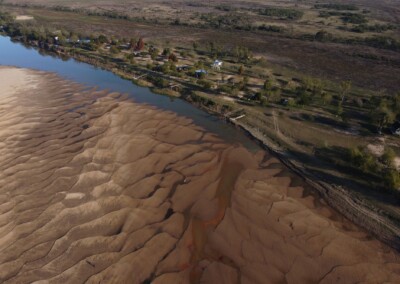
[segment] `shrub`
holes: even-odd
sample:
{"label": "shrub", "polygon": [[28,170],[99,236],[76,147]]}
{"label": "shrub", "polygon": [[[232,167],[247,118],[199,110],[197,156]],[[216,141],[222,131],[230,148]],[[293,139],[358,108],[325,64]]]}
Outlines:
{"label": "shrub", "polygon": [[393,149],[386,147],[384,153],[381,158],[383,163],[383,164],[390,168],[392,168],[394,165],[394,161],[396,157],[396,154]]}
{"label": "shrub", "polygon": [[276,17],[282,19],[287,19],[296,20],[300,19],[303,15],[303,12],[298,10],[286,8],[276,8],[270,7],[259,11],[260,14],[263,15],[271,17]]}
{"label": "shrub", "polygon": [[350,13],[346,13],[341,17],[342,21],[346,23],[359,24],[363,24],[367,23],[367,20],[365,16],[361,14]]}
{"label": "shrub", "polygon": [[121,51],[115,46],[111,46],[110,49],[110,53],[115,54],[117,54]]}
{"label": "shrub", "polygon": [[211,83],[210,81],[201,79],[200,81],[199,79],[197,83],[203,87],[203,88],[208,90],[211,89],[212,85],[212,81]]}
{"label": "shrub", "polygon": [[327,4],[317,4],[313,6],[317,9],[323,9],[340,10],[358,10],[358,7],[354,5],[350,4],[342,4],[331,3]]}
{"label": "shrub", "polygon": [[386,187],[391,190],[399,190],[400,188],[400,175],[399,171],[392,169],[390,169],[386,171],[384,175],[384,183]]}
{"label": "shrub", "polygon": [[359,146],[359,147],[352,148],[350,151],[350,159],[351,163],[354,167],[363,171],[364,172],[376,173],[378,172],[380,168],[379,164],[377,164],[376,158],[371,154],[364,150],[363,147]]}

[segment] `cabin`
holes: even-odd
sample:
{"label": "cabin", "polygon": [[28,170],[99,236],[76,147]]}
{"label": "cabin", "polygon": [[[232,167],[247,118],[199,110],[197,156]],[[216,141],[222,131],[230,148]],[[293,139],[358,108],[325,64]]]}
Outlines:
{"label": "cabin", "polygon": [[223,62],[219,60],[215,60],[211,66],[213,69],[220,70],[222,66]]}
{"label": "cabin", "polygon": [[195,75],[198,79],[200,77],[208,74],[206,70],[202,69],[197,70],[195,71]]}
{"label": "cabin", "polygon": [[397,122],[393,123],[392,128],[391,126],[390,130],[393,135],[399,135],[400,137],[400,121],[395,121]]}
{"label": "cabin", "polygon": [[92,41],[89,39],[80,39],[76,41],[79,43],[88,44]]}
{"label": "cabin", "polygon": [[187,71],[189,68],[189,66],[187,65],[178,65],[177,67],[176,65],[176,70],[179,72],[183,71]]}
{"label": "cabin", "polygon": [[126,50],[130,49],[130,44],[128,43],[124,44],[119,45],[119,48],[122,49],[126,49]]}

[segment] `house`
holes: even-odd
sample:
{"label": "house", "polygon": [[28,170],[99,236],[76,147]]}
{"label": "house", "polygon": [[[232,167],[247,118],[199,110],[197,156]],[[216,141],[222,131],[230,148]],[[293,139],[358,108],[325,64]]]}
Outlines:
{"label": "house", "polygon": [[176,70],[180,72],[183,71],[185,71],[189,69],[189,66],[187,65],[178,65],[177,67],[176,65]]}
{"label": "house", "polygon": [[122,49],[130,49],[130,44],[128,43],[124,44],[122,44],[118,46]]}
{"label": "house", "polygon": [[79,39],[78,38],[77,43],[81,43],[88,44],[92,41],[89,39]]}
{"label": "house", "polygon": [[206,70],[202,69],[197,70],[195,71],[195,75],[196,77],[200,77],[204,75],[207,75],[208,74]]}
{"label": "house", "polygon": [[393,135],[399,135],[400,137],[400,121],[395,121],[397,122],[393,123],[392,128],[391,126],[390,130]]}
{"label": "house", "polygon": [[220,70],[220,69],[222,66],[223,62],[219,60],[215,60],[211,66],[213,69]]}

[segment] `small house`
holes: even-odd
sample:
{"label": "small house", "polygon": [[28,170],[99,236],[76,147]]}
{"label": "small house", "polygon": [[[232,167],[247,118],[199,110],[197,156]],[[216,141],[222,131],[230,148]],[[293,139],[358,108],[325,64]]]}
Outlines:
{"label": "small house", "polygon": [[89,44],[91,41],[90,39],[79,39],[78,38],[77,43]]}
{"label": "small house", "polygon": [[206,70],[202,69],[197,70],[195,72],[195,76],[198,78],[208,74]]}
{"label": "small house", "polygon": [[219,60],[215,60],[211,66],[213,69],[220,70],[222,66],[223,62]]}
{"label": "small house", "polygon": [[395,135],[399,135],[400,137],[400,121],[395,121],[397,122],[393,123],[392,127],[390,129],[392,134]]}
{"label": "small house", "polygon": [[176,70],[180,72],[182,71],[186,71],[190,68],[189,67],[188,65],[178,65],[177,67],[176,65]]}

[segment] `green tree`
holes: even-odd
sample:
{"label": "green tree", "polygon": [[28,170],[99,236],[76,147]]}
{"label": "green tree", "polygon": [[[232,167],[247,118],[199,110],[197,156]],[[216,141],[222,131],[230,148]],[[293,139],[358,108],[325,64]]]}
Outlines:
{"label": "green tree", "polygon": [[197,51],[198,48],[198,44],[195,42],[192,43],[193,49],[195,51]]}
{"label": "green tree", "polygon": [[159,55],[159,50],[155,48],[152,48],[150,54],[152,60],[155,60]]}
{"label": "green tree", "polygon": [[177,56],[173,53],[170,53],[168,57],[168,60],[173,62],[177,62],[178,60]]}
{"label": "green tree", "polygon": [[263,90],[268,91],[270,91],[272,88],[272,81],[269,79],[265,80],[265,81],[263,85]]}
{"label": "green tree", "polygon": [[391,109],[389,109],[385,101],[382,101],[379,106],[378,108],[372,109],[371,116],[373,123],[377,124],[378,129],[382,129],[383,127],[387,126],[392,123],[393,123],[396,117],[395,113],[393,113]]}
{"label": "green tree", "polygon": [[342,81],[340,84],[340,94],[342,103],[344,102],[345,98],[345,97],[351,89],[352,85],[352,82],[350,81]]}
{"label": "green tree", "polygon": [[390,168],[394,167],[394,161],[396,157],[396,153],[395,152],[392,148],[386,147],[384,153],[381,158],[383,163],[388,167]]}
{"label": "green tree", "polygon": [[110,53],[115,54],[117,54],[121,51],[117,48],[119,47],[117,47],[113,45],[113,46],[110,47]]}
{"label": "green tree", "polygon": [[389,169],[385,172],[384,177],[384,183],[389,189],[394,190],[399,190],[400,188],[400,175],[399,171],[393,169]]}
{"label": "green tree", "polygon": [[243,74],[244,70],[244,69],[243,65],[241,65],[238,70],[238,74],[241,75]]}

